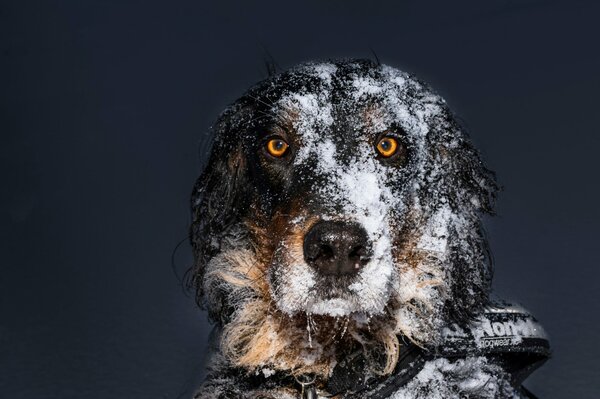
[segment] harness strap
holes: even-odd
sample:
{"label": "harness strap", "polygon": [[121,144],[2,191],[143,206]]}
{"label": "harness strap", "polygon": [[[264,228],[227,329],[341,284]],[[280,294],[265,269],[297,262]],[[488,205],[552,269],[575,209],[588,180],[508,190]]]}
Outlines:
{"label": "harness strap", "polygon": [[345,362],[341,362],[335,369],[331,378],[326,385],[326,390],[334,394],[342,394],[344,398],[355,399],[367,397],[374,399],[382,399],[387,398],[411,380],[421,369],[428,360],[439,358],[457,359],[476,356],[485,356],[491,361],[501,366],[511,377],[511,384],[529,398],[536,397],[522,386],[523,381],[534,371],[547,361],[551,354],[546,333],[536,319],[522,307],[502,301],[497,300],[488,307],[471,323],[464,327],[452,325],[444,329],[442,343],[434,350],[426,351],[413,345],[404,346],[398,363],[393,373],[388,376],[369,379],[365,377],[365,360],[360,354]]}

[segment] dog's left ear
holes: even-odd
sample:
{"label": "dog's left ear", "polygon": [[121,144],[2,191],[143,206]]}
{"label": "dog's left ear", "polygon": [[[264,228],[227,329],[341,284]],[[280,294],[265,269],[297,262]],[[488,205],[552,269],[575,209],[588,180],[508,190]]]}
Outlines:
{"label": "dog's left ear", "polygon": [[233,107],[223,113],[213,128],[214,140],[208,164],[194,186],[191,199],[192,215],[192,224],[190,228],[190,241],[192,245],[195,259],[195,263],[192,269],[191,282],[196,290],[196,300],[202,307],[204,292],[203,288],[204,274],[207,263],[220,251],[225,237],[231,233],[231,228],[239,222],[247,208],[249,196],[249,186],[247,180],[247,165],[239,127],[245,114]]}
{"label": "dog's left ear", "polygon": [[499,188],[495,178],[495,174],[484,165],[478,152],[463,129],[447,108],[441,115],[429,137],[430,146],[433,150],[434,164],[442,165],[435,178],[436,184],[432,184],[434,192],[430,193],[439,205],[449,206],[455,216],[449,230],[451,244],[450,249],[452,303],[447,305],[451,318],[458,321],[467,319],[488,302],[492,275],[492,259],[481,218],[485,214],[494,214],[495,199]]}
{"label": "dog's left ear", "polygon": [[452,118],[449,122],[450,128],[454,133],[452,138],[447,140],[441,150],[448,154],[444,163],[447,167],[446,172],[450,182],[447,188],[449,196],[456,201],[455,205],[461,208],[462,212],[485,214],[493,215],[496,197],[499,187],[496,181],[495,173],[485,166],[478,151],[474,147],[464,128]]}
{"label": "dog's left ear", "polygon": [[462,215],[469,215],[494,214],[494,210],[496,195],[500,188],[496,181],[495,173],[486,167],[482,161],[479,153],[473,145],[465,129],[445,106],[441,106],[440,112],[430,121],[431,129],[427,136],[428,146],[432,151],[430,155],[432,162],[428,169],[433,171],[428,179],[432,182],[429,194],[435,198],[433,203],[446,202],[453,208]]}

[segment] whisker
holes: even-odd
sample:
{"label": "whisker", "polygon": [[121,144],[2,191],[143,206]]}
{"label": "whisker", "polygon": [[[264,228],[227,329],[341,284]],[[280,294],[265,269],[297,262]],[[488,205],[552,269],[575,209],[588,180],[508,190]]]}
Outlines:
{"label": "whisker", "polygon": [[276,115],[271,109],[274,105],[275,104],[269,104],[262,100],[257,97],[250,95],[248,95],[248,97],[268,107],[269,107],[268,113],[269,111],[271,114],[271,116],[277,117],[277,113]]}

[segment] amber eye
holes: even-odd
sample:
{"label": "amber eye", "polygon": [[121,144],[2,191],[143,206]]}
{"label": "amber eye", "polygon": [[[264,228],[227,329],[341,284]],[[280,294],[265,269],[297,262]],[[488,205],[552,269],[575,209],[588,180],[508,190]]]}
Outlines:
{"label": "amber eye", "polygon": [[377,150],[383,157],[388,158],[392,156],[397,152],[399,145],[398,141],[395,138],[386,136],[380,139],[376,146]]}
{"label": "amber eye", "polygon": [[269,154],[273,156],[278,158],[284,156],[287,151],[289,147],[287,142],[280,138],[276,138],[268,141],[266,145],[266,148]]}

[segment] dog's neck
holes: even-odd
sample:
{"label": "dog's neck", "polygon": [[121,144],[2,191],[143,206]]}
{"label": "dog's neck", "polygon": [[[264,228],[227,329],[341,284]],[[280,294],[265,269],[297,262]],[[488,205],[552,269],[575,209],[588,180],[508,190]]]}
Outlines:
{"label": "dog's neck", "polygon": [[465,326],[451,325],[444,329],[443,341],[433,349],[426,350],[407,343],[402,337],[397,337],[402,344],[398,361],[393,372],[383,375],[370,371],[367,355],[363,350],[348,351],[342,356],[330,375],[326,377],[295,373],[291,370],[281,370],[257,369],[253,372],[246,368],[232,366],[225,358],[211,377],[220,381],[227,380],[238,389],[260,392],[287,392],[287,397],[303,398],[332,397],[348,399],[368,398],[375,399],[387,398],[413,381],[415,376],[423,370],[425,365],[431,363],[431,368],[440,367],[439,374],[448,374],[448,381],[459,381],[468,370],[484,367],[492,374],[498,372],[506,374],[506,382],[521,391],[521,383],[527,376],[546,361],[550,354],[548,341],[542,327],[528,312],[521,308],[504,303],[487,308],[476,320]]}
{"label": "dog's neck", "polygon": [[368,364],[363,351],[358,350],[345,357],[334,369],[329,378],[318,377],[313,374],[304,374],[296,375],[291,371],[276,371],[272,373],[257,372],[249,375],[247,370],[236,368],[228,370],[231,375],[244,376],[244,384],[254,390],[288,389],[287,391],[294,392],[300,399],[316,399],[320,397],[351,398],[380,398],[389,397],[388,392],[393,392],[402,386],[420,370],[426,360],[430,357],[427,352],[413,345],[407,344],[403,346],[402,355],[395,369],[391,374],[379,375],[369,371]]}

